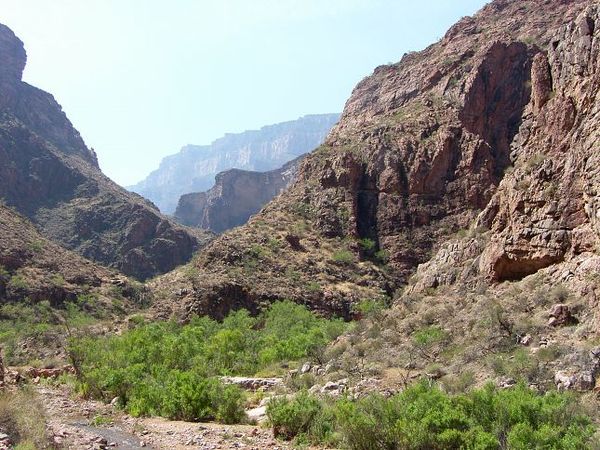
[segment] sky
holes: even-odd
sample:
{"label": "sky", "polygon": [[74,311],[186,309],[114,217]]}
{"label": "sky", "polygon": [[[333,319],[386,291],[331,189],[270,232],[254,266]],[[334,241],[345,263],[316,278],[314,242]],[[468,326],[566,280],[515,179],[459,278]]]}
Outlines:
{"label": "sky", "polygon": [[472,14],[485,4],[485,0],[57,0],[0,0],[0,22],[10,27],[24,42],[29,57],[23,80],[53,94],[88,145],[95,149],[103,172],[121,185],[133,185],[154,170],[164,156],[175,153],[186,144],[208,144],[225,133],[242,131],[297,118],[306,114],[341,112],[356,83],[371,73],[376,66],[397,61],[408,51],[419,50],[441,38],[452,24],[463,16]]}

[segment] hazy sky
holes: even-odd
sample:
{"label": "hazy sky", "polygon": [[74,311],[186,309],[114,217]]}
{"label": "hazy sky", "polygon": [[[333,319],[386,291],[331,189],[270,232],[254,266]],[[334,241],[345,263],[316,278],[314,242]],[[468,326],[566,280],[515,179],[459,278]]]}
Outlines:
{"label": "hazy sky", "polygon": [[24,80],[53,94],[88,144],[96,150],[103,170],[116,181],[125,185],[139,181],[157,166],[162,157],[177,152],[185,143],[206,144],[228,132],[237,132],[296,118],[305,114],[341,111],[355,84],[378,65],[398,61],[406,51],[421,49],[443,36],[447,28],[462,16],[472,14],[485,4],[484,0],[163,0],[0,0],[0,21],[12,28],[25,43],[28,59]]}

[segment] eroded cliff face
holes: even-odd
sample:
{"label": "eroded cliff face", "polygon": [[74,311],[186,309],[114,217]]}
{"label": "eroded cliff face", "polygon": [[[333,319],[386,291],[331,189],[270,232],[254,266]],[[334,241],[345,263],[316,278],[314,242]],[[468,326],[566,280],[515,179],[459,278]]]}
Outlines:
{"label": "eroded cliff face", "polygon": [[[468,230],[463,230],[435,247],[432,258],[420,265],[388,317],[402,338],[393,347],[386,343],[380,353],[400,355],[410,351],[410,333],[431,321],[448,332],[447,345],[461,349],[449,357],[438,356],[436,362],[444,367],[445,381],[464,373],[476,373],[479,380],[495,378],[500,386],[518,376],[543,389],[553,387],[583,391],[597,389],[600,372],[600,352],[596,346],[599,326],[597,310],[600,293],[600,277],[598,191],[600,183],[599,135],[600,49],[600,4],[588,1],[581,9],[578,5],[565,24],[552,30],[550,42],[534,55],[531,66],[531,96],[521,118],[518,132],[510,143],[510,165],[492,197]],[[528,368],[516,369],[510,362],[519,355],[527,361]],[[413,365],[422,371],[429,362],[421,361]]]}
{"label": "eroded cliff face", "polygon": [[47,237],[91,259],[139,278],[145,278],[168,271],[189,260],[193,252],[208,239],[208,235],[180,227],[161,215],[153,205],[140,197],[123,190],[100,172],[95,153],[88,148],[52,96],[23,82],[21,76],[27,59],[22,42],[3,24],[0,28],[0,162],[0,198],[32,220]]}
{"label": "eroded cliff face", "polygon": [[590,5],[570,22],[555,30],[549,45],[535,55],[532,61],[530,81],[532,94],[520,120],[519,130],[510,144],[510,163],[497,190],[471,227],[486,235],[486,240],[469,240],[445,246],[427,263],[419,268],[420,288],[450,285],[457,279],[445,274],[447,267],[443,261],[451,261],[456,264],[474,259],[473,269],[457,278],[464,283],[469,277],[479,276],[492,281],[520,280],[543,269],[581,259],[581,255],[592,254],[598,250],[598,143],[600,139],[598,128],[599,49],[598,36],[598,5]]}
{"label": "eroded cliff face", "polygon": [[[517,279],[564,258],[570,248],[590,249],[590,238],[580,238],[578,246],[564,245],[564,228],[576,228],[596,206],[593,185],[574,175],[588,176],[596,156],[580,157],[580,144],[594,146],[593,125],[574,129],[582,101],[592,112],[594,100],[579,98],[577,92],[595,92],[596,85],[574,76],[597,63],[579,50],[593,47],[594,20],[570,26],[591,1],[533,0],[494,0],[473,17],[464,18],[439,42],[420,52],[408,54],[397,64],[379,67],[356,87],[338,123],[323,145],[304,160],[295,183],[245,226],[223,236],[207,247],[188,270],[173,273],[156,283],[169,282],[178,289],[164,294],[163,313],[173,308],[180,314],[215,311],[287,297],[327,312],[352,315],[352,305],[362,299],[390,296],[455,233],[477,224],[493,231],[483,256],[470,254],[483,248],[477,244],[467,254],[481,263],[489,280]],[[556,187],[557,205],[539,204],[541,184],[531,184],[525,194],[509,184],[520,172],[519,163],[534,167],[536,153],[547,153],[545,168],[566,175]],[[542,223],[546,208],[555,208],[558,223]],[[569,45],[564,30],[570,27],[582,36]],[[537,222],[534,240],[523,231],[531,221]],[[220,296],[224,289],[235,294]]]}
{"label": "eroded cliff face", "polygon": [[481,270],[497,280],[520,279],[552,264],[571,259],[584,252],[595,252],[598,248],[598,191],[600,187],[600,136],[598,119],[600,111],[600,42],[598,8],[597,4],[589,8],[574,21],[560,29],[554,36],[546,53],[537,53],[532,72],[532,87],[535,94],[523,118],[519,133],[513,143],[511,156],[514,162],[514,170],[506,176],[494,197],[481,216],[478,222],[492,231],[492,239],[482,255]]}
{"label": "eroded cliff face", "polygon": [[300,163],[304,157],[300,157],[273,171],[261,172],[247,171],[235,169],[219,173],[215,179],[215,186],[208,191],[183,195],[180,199],[174,217],[182,224],[209,230],[218,234],[246,223],[251,216],[259,212],[263,206],[285,190],[295,177]]}

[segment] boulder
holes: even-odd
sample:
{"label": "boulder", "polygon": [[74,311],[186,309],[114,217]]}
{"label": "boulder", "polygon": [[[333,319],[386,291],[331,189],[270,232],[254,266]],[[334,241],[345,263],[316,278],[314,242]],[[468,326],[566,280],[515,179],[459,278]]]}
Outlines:
{"label": "boulder", "polygon": [[553,327],[559,326],[572,325],[578,323],[577,319],[573,316],[571,311],[568,305],[564,304],[555,304],[548,313],[549,317],[548,325]]}
{"label": "boulder", "polygon": [[283,378],[264,378],[242,377],[221,377],[221,381],[225,384],[231,384],[236,385],[246,390],[255,391],[262,390],[260,391],[268,390],[272,389],[278,386],[283,386]]}

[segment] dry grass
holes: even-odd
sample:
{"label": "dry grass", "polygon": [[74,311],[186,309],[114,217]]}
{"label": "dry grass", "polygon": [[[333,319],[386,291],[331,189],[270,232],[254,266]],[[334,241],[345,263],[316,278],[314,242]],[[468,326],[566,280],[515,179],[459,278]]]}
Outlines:
{"label": "dry grass", "polygon": [[17,390],[9,390],[0,394],[0,430],[9,435],[16,448],[21,450],[30,449],[38,449],[49,448],[50,443],[46,431],[46,424],[42,406],[36,397],[34,392],[28,389],[19,389]]}

